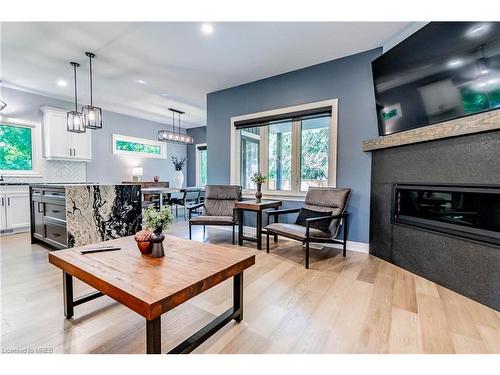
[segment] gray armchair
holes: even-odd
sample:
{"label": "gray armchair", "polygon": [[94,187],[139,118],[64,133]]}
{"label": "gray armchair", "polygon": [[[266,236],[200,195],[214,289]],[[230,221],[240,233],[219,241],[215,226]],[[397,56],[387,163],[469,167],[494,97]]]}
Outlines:
{"label": "gray armchair", "polygon": [[[321,188],[310,187],[306,196],[303,208],[314,211],[324,212],[328,214],[305,218],[305,225],[285,223],[279,223],[278,220],[280,215],[300,212],[300,208],[271,211],[268,212],[269,217],[274,216],[274,223],[270,224],[265,228],[267,233],[267,251],[269,254],[269,236],[273,235],[276,243],[278,235],[300,241],[305,245],[305,268],[309,269],[309,243],[339,243],[343,245],[343,256],[346,257],[346,245],[348,237],[348,214],[346,210],[351,193],[351,189],[344,189],[327,187]],[[337,239],[340,227],[342,227],[343,235],[342,241]],[[321,230],[314,227],[321,223],[325,224],[326,230]]]}
{"label": "gray armchair", "polygon": [[[235,203],[241,199],[242,186],[228,185],[207,185],[205,189],[205,199],[203,203],[192,205],[187,207],[189,212],[189,240],[191,236],[192,225],[206,225],[232,226],[232,241],[235,245],[235,227],[238,223],[238,213],[235,207]],[[192,211],[202,207],[202,214],[198,216],[192,217]]]}

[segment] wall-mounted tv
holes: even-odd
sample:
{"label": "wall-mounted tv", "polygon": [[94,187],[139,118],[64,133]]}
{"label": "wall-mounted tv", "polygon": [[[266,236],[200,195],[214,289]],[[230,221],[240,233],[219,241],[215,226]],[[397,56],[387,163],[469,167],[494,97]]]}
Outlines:
{"label": "wall-mounted tv", "polygon": [[431,22],[372,62],[379,130],[381,136],[399,132],[491,110],[500,109],[500,22]]}

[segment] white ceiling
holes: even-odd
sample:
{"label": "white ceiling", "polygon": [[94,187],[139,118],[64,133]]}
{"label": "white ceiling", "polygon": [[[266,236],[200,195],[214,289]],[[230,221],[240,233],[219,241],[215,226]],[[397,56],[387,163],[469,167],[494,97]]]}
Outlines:
{"label": "white ceiling", "polygon": [[[411,24],[407,22],[325,22],[215,23],[213,35],[205,35],[200,32],[201,24],[196,22],[130,23],[58,23],[1,23],[1,77],[2,83],[53,97],[72,101],[73,90],[71,60],[82,64],[79,70],[79,97],[88,102],[88,61],[84,51],[94,52],[97,56],[94,62],[94,104],[106,109],[164,123],[172,123],[168,106],[187,112],[183,117],[184,128],[206,125],[206,94],[215,91],[283,73],[381,46]],[[58,78],[68,81],[67,88],[55,85]],[[139,84],[135,80],[145,80],[147,84]]]}

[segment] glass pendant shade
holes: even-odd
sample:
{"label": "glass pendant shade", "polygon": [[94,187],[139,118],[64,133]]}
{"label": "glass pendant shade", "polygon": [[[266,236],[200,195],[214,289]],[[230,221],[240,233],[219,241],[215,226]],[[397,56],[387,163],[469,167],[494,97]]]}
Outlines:
{"label": "glass pendant shade", "polygon": [[102,128],[102,109],[93,105],[93,79],[92,60],[96,55],[90,52],[85,52],[86,56],[89,57],[89,72],[90,94],[90,105],[82,107],[83,119],[83,123],[86,128],[94,130],[98,130]]}
{"label": "glass pendant shade", "polygon": [[82,107],[83,122],[85,127],[86,128],[94,130],[102,129],[102,109],[91,105],[86,106]]}
{"label": "glass pendant shade", "polygon": [[7,105],[6,103],[1,100],[0,101],[0,111],[4,109]]}
{"label": "glass pendant shade", "polygon": [[80,65],[74,61],[70,63],[73,67],[74,72],[75,106],[75,110],[73,111],[67,112],[67,128],[68,132],[81,133],[85,133],[86,129],[84,126],[83,118],[83,114],[80,112],[78,112],[78,108],[77,85],[77,69]]}
{"label": "glass pendant shade", "polygon": [[80,133],[85,133],[86,130],[83,124],[83,115],[81,112],[73,111],[69,111],[71,112],[67,112],[67,129],[69,132]]}

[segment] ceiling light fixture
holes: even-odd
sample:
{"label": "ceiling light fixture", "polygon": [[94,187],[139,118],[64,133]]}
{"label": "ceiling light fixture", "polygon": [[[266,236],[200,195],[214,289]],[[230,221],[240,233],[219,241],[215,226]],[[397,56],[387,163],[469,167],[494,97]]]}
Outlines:
{"label": "ceiling light fixture", "polygon": [[83,116],[81,112],[78,112],[77,91],[77,68],[81,65],[75,62],[69,63],[73,66],[74,74],[74,78],[75,100],[75,110],[73,111],[67,112],[67,131],[77,133],[83,133],[87,131],[83,124]]}
{"label": "ceiling light fixture", "polygon": [[492,25],[489,23],[479,23],[481,24],[476,24],[474,25],[466,31],[465,35],[470,38],[477,38],[486,35],[490,30]]}
{"label": "ceiling light fixture", "polygon": [[201,32],[205,35],[209,35],[213,34],[214,30],[214,29],[213,25],[208,23],[203,23],[201,27]]}
{"label": "ceiling light fixture", "polygon": [[[172,125],[173,131],[163,130],[158,131],[158,140],[166,142],[185,144],[192,144],[194,141],[192,137],[187,134],[181,133],[180,118],[181,114],[186,113],[172,108],[167,109],[172,112]],[[178,133],[176,130],[175,121],[175,117],[176,113],[178,117]]]}
{"label": "ceiling light fixture", "polygon": [[90,105],[84,106],[82,107],[82,111],[85,129],[86,128],[94,130],[98,130],[102,128],[102,109],[93,105],[93,78],[92,63],[92,59],[95,58],[95,54],[89,52],[84,53],[89,57],[89,69],[90,91]]}
{"label": "ceiling light fixture", "polygon": [[56,82],[57,85],[61,87],[66,87],[67,85],[67,81],[66,81],[62,79],[58,79]]}
{"label": "ceiling light fixture", "polygon": [[456,68],[462,66],[464,62],[463,61],[462,59],[454,59],[447,62],[449,63],[445,64],[450,68]]}
{"label": "ceiling light fixture", "polygon": [[147,81],[140,79],[138,79],[134,81],[137,83],[140,84],[147,84]]}
{"label": "ceiling light fixture", "polygon": [[4,101],[0,100],[0,111],[2,111],[7,105]]}

